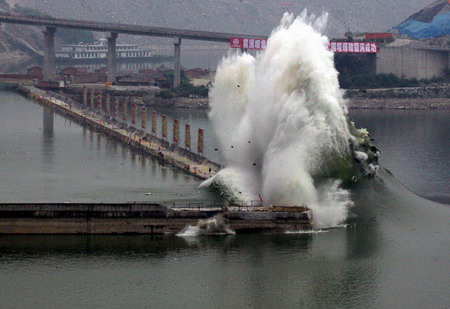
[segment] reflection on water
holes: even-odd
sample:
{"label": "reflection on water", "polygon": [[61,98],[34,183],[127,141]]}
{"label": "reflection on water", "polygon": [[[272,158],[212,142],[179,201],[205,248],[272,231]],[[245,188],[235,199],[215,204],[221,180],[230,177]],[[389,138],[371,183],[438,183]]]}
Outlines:
{"label": "reflection on water", "polygon": [[43,134],[42,153],[43,163],[49,168],[53,168],[54,158],[54,110],[46,105],[43,109]]}
{"label": "reflection on water", "polygon": [[390,170],[404,185],[417,194],[442,203],[450,204],[450,193],[449,189],[450,172],[448,156],[448,149],[450,149],[450,140],[448,136],[450,129],[450,110],[425,110],[419,111],[397,110],[351,110],[350,114],[357,126],[367,128],[375,140],[375,145],[383,152],[379,163]]}
{"label": "reflection on water", "polygon": [[[117,307],[117,295],[129,302],[129,307],[148,305],[161,308],[176,307],[238,307],[267,308],[303,305],[309,307],[333,306],[337,307],[368,303],[373,294],[375,272],[369,264],[354,268],[345,254],[345,233],[343,229],[327,233],[287,235],[249,235],[187,238],[156,236],[27,236],[16,236],[0,237],[0,271],[10,280],[13,273],[25,276],[39,273],[43,281],[50,285],[41,285],[36,290],[25,289],[18,303],[27,305],[40,293],[48,294],[52,289],[68,280],[73,288],[82,293],[92,290],[94,297],[87,296],[90,308],[102,304],[107,307]],[[121,292],[131,289],[139,289],[139,299]],[[40,305],[59,305],[59,299],[41,300]],[[3,296],[10,296],[11,289],[0,283]],[[67,302],[64,307],[72,306],[70,298],[63,297]],[[13,264],[18,266],[13,272],[9,267]],[[40,265],[38,269],[32,265]],[[111,284],[112,276],[115,283]]]}
{"label": "reflection on water", "polygon": [[[0,308],[237,308],[446,308],[450,302],[448,291],[450,262],[448,257],[450,208],[419,198],[407,190],[382,168],[376,178],[358,182],[351,196],[356,206],[352,208],[347,227],[328,230],[318,234],[241,235],[183,238],[172,236],[0,236]],[[12,93],[0,93],[0,197],[2,201],[116,201],[139,200],[206,201],[210,196],[197,192],[198,180],[133,150],[109,137],[77,125]],[[382,162],[409,183],[446,199],[449,190],[427,178],[449,182],[450,178],[444,167],[448,164],[448,155],[440,149],[447,145],[448,111],[421,112],[357,111],[352,114],[358,125],[369,128],[383,154]],[[205,112],[172,109],[157,111],[207,129],[208,123]],[[428,164],[425,169],[420,163],[427,155],[439,164]],[[416,176],[411,178],[404,177],[406,172]]]}
{"label": "reflection on water", "polygon": [[[109,137],[73,123],[57,114],[53,113],[51,109],[39,106],[13,93],[3,93],[0,102],[0,130],[4,133],[0,137],[1,152],[0,165],[2,175],[9,175],[0,179],[0,201],[5,202],[23,202],[116,201],[183,202],[206,202],[216,199],[216,196],[204,191],[198,192],[199,181],[189,175],[182,183],[177,180],[179,172],[174,173],[173,169],[158,161],[152,160],[152,169],[145,169],[145,161],[150,159]],[[153,192],[151,196],[144,195],[149,192]],[[20,156],[15,153],[20,152]]]}

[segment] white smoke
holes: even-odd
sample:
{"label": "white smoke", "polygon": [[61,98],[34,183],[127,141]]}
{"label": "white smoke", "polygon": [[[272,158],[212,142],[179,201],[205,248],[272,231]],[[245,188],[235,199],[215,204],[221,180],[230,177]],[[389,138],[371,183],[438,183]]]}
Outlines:
{"label": "white smoke", "polygon": [[278,28],[274,30],[268,41],[267,49],[254,57],[248,54],[231,54],[221,62],[218,68],[214,85],[210,92],[210,117],[219,140],[224,168],[214,178],[203,184],[208,185],[215,181],[224,185],[243,201],[257,200],[260,193],[266,204],[281,205],[300,205],[305,202],[312,210],[318,227],[334,226],[343,222],[346,218],[348,207],[352,204],[349,193],[339,187],[340,180],[318,180],[334,159],[346,156],[350,153],[347,141],[351,138],[346,121],[347,111],[334,66],[333,55],[327,48],[329,40],[321,34],[326,25],[327,13],[319,17],[309,16],[305,10],[300,17],[295,18],[290,14],[284,15]]}

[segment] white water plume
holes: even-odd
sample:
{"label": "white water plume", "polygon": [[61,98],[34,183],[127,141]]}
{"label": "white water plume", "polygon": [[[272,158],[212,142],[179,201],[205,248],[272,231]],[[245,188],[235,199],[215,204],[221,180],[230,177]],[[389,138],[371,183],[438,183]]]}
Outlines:
{"label": "white water plume", "polygon": [[334,67],[333,54],[327,49],[328,39],[320,33],[326,26],[327,13],[319,17],[309,16],[305,10],[300,17],[295,18],[290,14],[284,14],[279,27],[272,32],[266,49],[255,57],[246,53],[242,54],[234,53],[223,59],[217,70],[214,84],[210,92],[210,117],[219,140],[224,169],[202,185],[207,186],[215,183],[223,187],[224,191],[242,201],[257,200],[260,194],[265,204],[282,205],[300,205],[305,202],[313,210],[316,227],[328,227],[338,225],[346,219],[348,207],[352,205],[349,192],[340,187],[340,179],[327,179],[328,172],[337,161],[350,155],[348,141],[353,138],[349,131],[346,118],[347,112],[343,92],[339,87],[337,73]]}
{"label": "white water plume", "polygon": [[186,237],[194,237],[202,235],[233,235],[236,233],[228,227],[226,220],[220,214],[208,219],[199,220],[195,226],[189,225],[185,227],[182,231],[177,234],[177,236]]}

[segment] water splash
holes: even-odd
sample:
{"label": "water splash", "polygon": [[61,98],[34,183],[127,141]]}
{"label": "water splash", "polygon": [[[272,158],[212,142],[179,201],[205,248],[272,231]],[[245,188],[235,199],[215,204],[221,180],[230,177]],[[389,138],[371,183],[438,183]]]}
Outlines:
{"label": "water splash", "polygon": [[203,235],[232,235],[236,234],[228,226],[226,221],[222,214],[220,214],[211,218],[203,220],[199,220],[195,226],[190,225],[183,229],[181,232],[177,233],[177,236],[186,237],[193,237]]}
{"label": "water splash", "polygon": [[352,206],[350,192],[341,188],[343,170],[351,168],[353,154],[348,142],[357,140],[350,134],[346,103],[338,83],[338,74],[334,67],[333,54],[327,49],[328,39],[320,33],[326,26],[327,13],[317,18],[304,11],[297,19],[291,14],[284,15],[279,26],[271,33],[266,50],[256,56],[234,53],[223,59],[217,70],[214,84],[210,92],[210,117],[219,140],[222,159],[225,167],[215,176],[201,185],[217,187],[230,199],[244,202],[257,199],[260,194],[267,204],[296,205],[307,203],[314,213],[316,227],[329,227],[339,225],[346,219],[348,208]]}

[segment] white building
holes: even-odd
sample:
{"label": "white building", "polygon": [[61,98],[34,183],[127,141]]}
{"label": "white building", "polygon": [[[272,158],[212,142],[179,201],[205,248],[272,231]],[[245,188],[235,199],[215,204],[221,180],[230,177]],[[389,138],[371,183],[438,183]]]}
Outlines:
{"label": "white building", "polygon": [[[87,43],[83,43],[71,45],[64,45],[61,51],[56,51],[56,58],[73,59],[99,59],[106,58],[108,49],[107,39],[100,39],[99,42],[92,44]],[[151,57],[151,51],[141,48],[136,45],[128,44],[117,44],[116,49],[118,59],[119,58],[147,58]]]}

